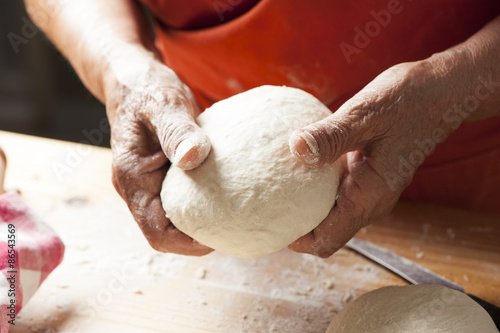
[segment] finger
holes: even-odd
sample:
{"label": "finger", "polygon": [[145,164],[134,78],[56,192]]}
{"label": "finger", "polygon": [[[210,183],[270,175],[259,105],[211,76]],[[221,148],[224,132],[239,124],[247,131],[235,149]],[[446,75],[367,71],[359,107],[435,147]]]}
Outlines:
{"label": "finger", "polygon": [[121,140],[113,138],[113,170],[112,177],[113,184],[128,206],[135,220],[138,224],[146,238],[152,247],[161,252],[170,252],[188,255],[201,255],[211,252],[212,250],[196,242],[191,238],[181,232],[165,217],[165,213],[161,205],[160,193],[163,180],[169,166],[168,160],[160,149],[157,142],[153,143],[146,139],[145,129],[136,124],[136,128],[126,133],[115,131],[115,135],[121,134]]}
{"label": "finger", "polygon": [[356,150],[361,148],[370,137],[371,128],[367,126],[363,112],[352,113],[345,107],[322,120],[293,132],[289,140],[289,144],[290,150],[299,161],[311,167],[321,167],[326,164],[330,164],[334,162],[347,152]]}
{"label": "finger", "polygon": [[156,135],[158,136],[162,149],[170,161],[175,165],[182,169],[189,170],[197,167],[205,160],[209,153],[211,146],[209,138],[195,122],[193,117],[186,111],[179,110],[164,114],[156,119],[154,124]]}
{"label": "finger", "polygon": [[364,224],[360,215],[352,211],[356,208],[353,202],[344,197],[339,197],[336,205],[331,211],[325,220],[311,232],[301,237],[289,246],[290,249],[297,252],[311,254],[323,258],[327,258],[344,246],[357,232]]}
{"label": "finger", "polygon": [[347,164],[348,168],[347,173],[342,180],[336,205],[322,223],[311,232],[300,238],[288,247],[294,251],[316,255],[325,258],[331,255],[343,246],[363,227],[371,223],[389,211],[395,204],[399,195],[388,190],[386,183],[376,170],[372,166],[370,160],[366,158],[358,151],[347,154],[348,158]]}
{"label": "finger", "polygon": [[159,195],[162,182],[166,172],[166,166],[160,169],[143,173],[136,174],[131,166],[139,166],[146,169],[155,163],[155,157],[143,159],[136,159],[135,163],[120,164],[125,166],[123,167],[114,165],[113,172],[113,184],[127,204],[134,218],[151,246],[155,249],[161,252],[169,252],[187,255],[193,255],[197,256],[207,254],[213,250],[200,244],[178,230],[166,217],[161,204],[161,200]]}
{"label": "finger", "polygon": [[206,255],[214,250],[197,242],[190,237],[178,230],[165,216],[161,203],[160,197],[156,196],[152,198],[145,196],[134,209],[134,217],[139,225],[150,245],[156,250],[162,252],[174,253],[193,256],[199,256]]}
{"label": "finger", "polygon": [[352,238],[361,227],[362,223],[358,215],[352,213],[353,203],[343,198],[339,198],[337,204],[323,222],[319,226],[309,233],[299,238],[293,243],[289,245],[290,249],[297,252],[310,254],[324,258],[328,257],[344,246],[347,241]]}
{"label": "finger", "polygon": [[345,193],[356,192],[356,188],[352,185],[352,178],[347,172],[342,179],[339,187],[338,198],[334,206],[327,217],[313,230],[309,233],[299,238],[293,243],[289,245],[290,249],[297,252],[312,254],[322,258],[326,258],[330,256],[344,245],[357,231],[361,223],[358,216],[361,215],[355,211],[358,209],[351,199]]}

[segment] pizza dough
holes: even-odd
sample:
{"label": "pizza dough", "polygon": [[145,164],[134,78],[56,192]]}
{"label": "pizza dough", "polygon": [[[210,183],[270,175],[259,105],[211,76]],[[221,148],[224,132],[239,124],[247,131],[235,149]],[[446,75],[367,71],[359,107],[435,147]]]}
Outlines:
{"label": "pizza dough", "polygon": [[329,213],[335,202],[339,180],[339,165],[329,165],[319,169],[308,168],[297,161],[289,150],[288,141],[292,131],[329,116],[331,111],[312,95],[295,88],[271,86],[262,86],[234,96],[216,103],[200,115],[197,121],[211,140],[212,149],[205,162],[198,168],[187,171],[171,166],[164,181],[161,194],[162,204],[167,216],[177,228],[201,243],[232,256],[243,257],[253,257],[280,250],[316,227]]}
{"label": "pizza dough", "polygon": [[491,333],[499,333],[493,321],[487,312],[479,305],[464,293],[441,286],[435,285],[412,285],[410,286],[389,286],[365,294],[346,306],[331,322],[326,333],[395,333],[468,333],[472,332]]}

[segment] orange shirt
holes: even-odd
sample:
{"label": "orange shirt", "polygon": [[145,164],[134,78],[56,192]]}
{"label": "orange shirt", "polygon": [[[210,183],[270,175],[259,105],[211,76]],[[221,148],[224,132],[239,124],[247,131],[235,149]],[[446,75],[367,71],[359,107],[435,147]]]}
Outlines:
{"label": "orange shirt", "polygon": [[[241,0],[190,0],[185,2],[166,0],[143,0],[157,17],[157,46],[165,61],[191,88],[203,106],[263,84],[285,85],[300,88],[315,95],[333,111],[385,69],[398,63],[423,59],[465,40],[500,13],[500,2],[496,0],[360,0],[356,1],[338,0],[263,0],[259,1]],[[416,173],[412,183],[403,194],[403,198],[500,214],[500,173],[495,171],[500,162],[500,116],[492,119],[464,124],[435,149]]]}
{"label": "orange shirt", "polygon": [[227,22],[245,13],[253,7],[260,0],[189,0],[175,1],[141,0],[161,22],[170,28],[188,30],[207,28]]}

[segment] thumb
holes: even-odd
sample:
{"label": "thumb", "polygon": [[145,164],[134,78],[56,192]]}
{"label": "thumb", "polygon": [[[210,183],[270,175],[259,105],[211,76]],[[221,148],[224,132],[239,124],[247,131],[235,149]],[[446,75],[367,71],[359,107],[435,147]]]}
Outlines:
{"label": "thumb", "polygon": [[166,117],[162,117],[162,123],[156,125],[156,132],[163,150],[169,160],[178,167],[185,170],[190,170],[199,166],[206,158],[210,152],[211,146],[209,138],[195,122],[193,118],[188,114],[171,114]]}
{"label": "thumb", "polygon": [[300,162],[312,167],[320,167],[334,162],[347,152],[356,150],[362,147],[366,132],[363,127],[364,122],[356,119],[345,112],[338,111],[322,120],[297,130],[293,132],[289,140],[289,147],[291,152]]}

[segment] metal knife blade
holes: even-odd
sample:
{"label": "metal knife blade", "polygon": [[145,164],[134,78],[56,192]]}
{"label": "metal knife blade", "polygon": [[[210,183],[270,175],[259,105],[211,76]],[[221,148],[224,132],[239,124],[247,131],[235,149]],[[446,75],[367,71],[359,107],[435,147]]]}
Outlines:
{"label": "metal knife blade", "polygon": [[444,286],[464,292],[464,288],[438,275],[423,267],[418,265],[410,260],[402,257],[385,249],[368,242],[353,238],[346,245],[350,248],[390,270],[409,282],[413,284],[435,284]]}
{"label": "metal knife blade", "polygon": [[[345,245],[398,275],[412,284],[433,284],[445,286],[465,293],[464,288],[442,277],[419,265],[388,250],[363,240],[353,238]],[[476,296],[467,293],[467,295],[473,299],[489,313],[498,329],[500,330],[500,308]]]}

